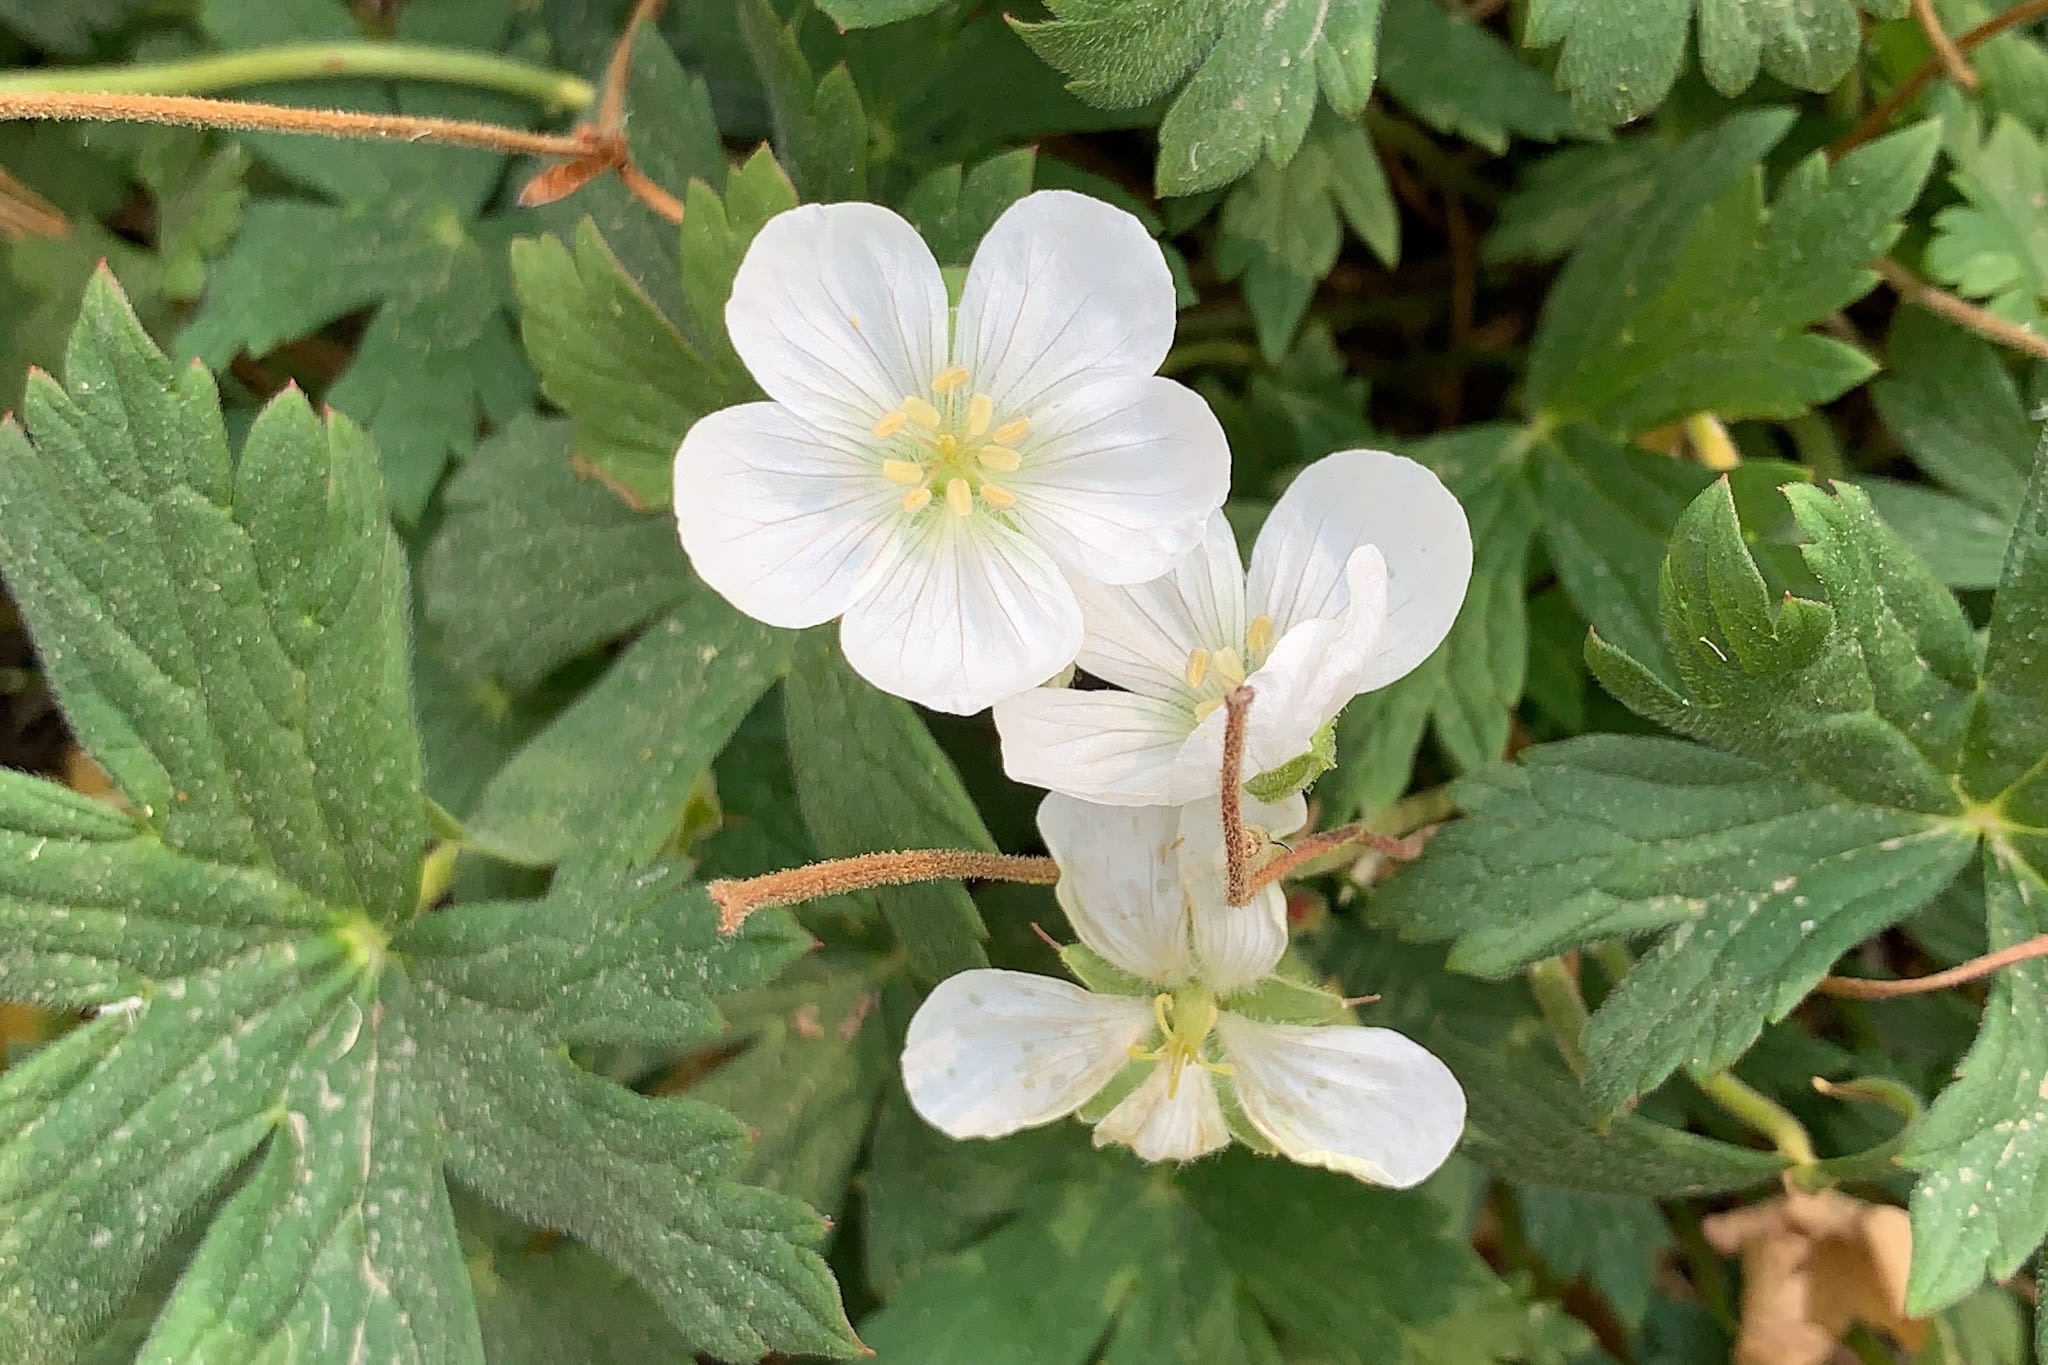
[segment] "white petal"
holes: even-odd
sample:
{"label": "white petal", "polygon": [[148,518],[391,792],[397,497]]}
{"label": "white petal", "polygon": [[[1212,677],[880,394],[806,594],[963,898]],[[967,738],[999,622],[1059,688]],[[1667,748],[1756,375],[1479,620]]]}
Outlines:
{"label": "white petal", "polygon": [[942,277],[932,253],[912,226],[893,212],[867,202],[801,206],[772,218],[756,236],[737,271],[725,316],[733,347],[765,391],[815,425],[841,436],[860,437],[908,396],[925,396],[946,355],[948,302]]}
{"label": "white petal", "polygon": [[1346,601],[1345,567],[1359,546],[1375,545],[1385,559],[1388,579],[1388,620],[1360,690],[1376,689],[1406,674],[1428,657],[1448,632],[1464,599],[1472,564],[1470,532],[1461,505],[1429,469],[1413,461],[1381,451],[1354,450],[1335,453],[1307,467],[1286,491],[1261,531],[1253,552],[1249,591],[1252,609],[1270,615],[1280,632],[1307,620],[1337,615]]}
{"label": "white petal", "polygon": [[1129,1052],[1155,1027],[1151,1002],[1137,997],[1097,996],[1058,979],[1008,971],[976,968],[941,981],[919,1008],[909,1026],[901,1063],[911,1105],[927,1122],[956,1138],[1000,1136],[1061,1118],[1089,1100],[1130,1060]]}
{"label": "white petal", "polygon": [[1176,561],[1199,545],[1209,516],[1221,506],[1228,490],[1230,456],[1224,433],[1204,398],[1172,380],[1149,376],[1089,383],[1030,413],[1033,425],[1020,468],[1001,481],[1017,497],[1016,514],[1021,525],[1077,575],[1108,583],[1142,583],[1171,571]]}
{"label": "white petal", "polygon": [[1213,1076],[1208,1070],[1194,1066],[1184,1068],[1173,1096],[1168,1096],[1168,1068],[1156,1066],[1141,1086],[1121,1101],[1095,1126],[1094,1141],[1097,1147],[1113,1143],[1129,1146],[1143,1161],[1190,1160],[1228,1145],[1229,1133],[1215,1091]]}
{"label": "white petal", "polygon": [[1425,1048],[1390,1030],[1343,1025],[1301,1026],[1267,1024],[1224,1012],[1216,1025],[1226,1056],[1235,1069],[1235,1090],[1247,1118],[1282,1154],[1299,1163],[1341,1171],[1378,1184],[1406,1188],[1421,1182],[1439,1167],[1455,1147],[1464,1127],[1465,1102],[1462,1090],[1449,1069]]}
{"label": "white petal", "polygon": [[879,688],[936,710],[968,715],[1038,685],[1070,665],[1081,646],[1081,610],[1066,579],[1043,551],[1016,532],[984,515],[957,517],[937,508],[899,531],[867,590],[845,613],[840,641],[849,665]]}
{"label": "white petal", "polygon": [[716,411],[694,424],[680,445],[674,465],[674,512],[681,542],[699,576],[746,614],[776,626],[797,629],[839,616],[859,594],[886,544],[899,495],[859,454],[817,435],[777,403],[753,403]]}
{"label": "white petal", "polygon": [[1084,580],[1075,582],[1087,632],[1078,665],[1092,674],[1144,695],[1194,705],[1194,695],[1186,680],[1191,654],[1197,649],[1242,648],[1246,626],[1243,568],[1231,529],[1221,512],[1210,515],[1201,545],[1178,560],[1169,574],[1138,586],[1111,587]]}
{"label": "white petal", "polygon": [[964,284],[955,334],[955,358],[969,368],[974,388],[990,394],[998,411],[1031,415],[1048,395],[1072,381],[1153,374],[1170,348],[1175,326],[1175,290],[1162,251],[1134,216],[1097,200],[1069,191],[1052,190],[1026,195],[997,220],[978,248]]}
{"label": "white petal", "polygon": [[1112,807],[1088,803],[1055,792],[1046,797],[1038,810],[1038,827],[1062,875],[1055,892],[1081,942],[1117,967],[1162,985],[1177,984],[1191,972],[1187,908],[1183,896],[1176,845],[1180,837],[1179,812],[1170,807]]}
{"label": "white petal", "polygon": [[1246,770],[1249,775],[1283,763],[1308,750],[1313,734],[1336,715],[1353,697],[1371,688],[1386,624],[1387,575],[1377,547],[1368,546],[1355,550],[1347,567],[1346,601],[1337,615],[1300,622],[1283,634],[1262,666],[1247,681],[1255,693],[1247,723]]}
{"label": "white petal", "polygon": [[[1178,869],[1202,980],[1219,995],[1228,995],[1268,978],[1284,954],[1288,943],[1284,894],[1277,884],[1260,889],[1244,907],[1227,904],[1227,871],[1219,800],[1213,797],[1179,808]],[[1240,804],[1248,827],[1262,828],[1270,834],[1286,834],[1305,820],[1305,804],[1298,795],[1282,806],[1268,806],[1247,798]]]}
{"label": "white petal", "polygon": [[1013,780],[1106,805],[1129,806],[1165,805],[1171,801],[1169,789],[1176,758],[1192,724],[1192,714],[1180,705],[1127,693],[1041,688],[1001,701],[994,707],[1005,771]]}

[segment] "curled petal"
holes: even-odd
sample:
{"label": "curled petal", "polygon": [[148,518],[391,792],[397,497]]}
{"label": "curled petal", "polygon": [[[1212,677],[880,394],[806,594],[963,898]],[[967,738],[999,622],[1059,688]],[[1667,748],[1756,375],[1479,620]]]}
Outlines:
{"label": "curled petal", "polygon": [[1316,731],[1336,716],[1356,694],[1369,690],[1382,657],[1380,647],[1387,622],[1387,573],[1377,547],[1367,546],[1354,551],[1346,566],[1346,601],[1334,616],[1300,622],[1282,635],[1264,664],[1248,680],[1256,696],[1247,729],[1247,772],[1256,773],[1284,763],[1307,750]]}
{"label": "curled petal", "polygon": [[[1245,906],[1230,906],[1227,900],[1227,870],[1219,798],[1211,797],[1179,808],[1178,872],[1203,982],[1224,997],[1267,978],[1278,964],[1288,944],[1284,894],[1277,884],[1260,889]],[[1305,801],[1297,794],[1281,804],[1267,805],[1245,797],[1241,805],[1247,827],[1285,835],[1305,821]]]}
{"label": "curled petal", "polygon": [[1219,512],[1210,514],[1201,544],[1178,560],[1170,572],[1149,582],[1128,586],[1108,586],[1084,580],[1075,583],[1087,631],[1078,665],[1098,677],[1145,696],[1194,704],[1188,673],[1194,651],[1242,647],[1247,625],[1242,563],[1227,519]]}
{"label": "curled petal", "polygon": [[1376,546],[1385,562],[1387,578],[1387,619],[1358,690],[1374,690],[1406,674],[1428,657],[1449,631],[1465,596],[1473,564],[1470,532],[1461,505],[1429,469],[1413,461],[1382,451],[1353,450],[1334,453],[1304,469],[1282,497],[1262,529],[1254,549],[1248,591],[1252,609],[1269,615],[1282,634],[1303,622],[1340,615],[1347,600],[1347,566],[1360,546]]}
{"label": "curled petal", "polygon": [[1077,576],[1109,583],[1140,583],[1162,576],[1199,543],[1208,517],[1220,507],[1228,491],[1230,456],[1223,430],[1203,398],[1176,382],[1150,375],[1107,380],[1069,389],[1063,396],[1032,413],[1033,428],[1021,467],[1003,482],[1015,495],[1018,522]]}
{"label": "curled petal", "polygon": [[1170,807],[1108,807],[1053,793],[1045,798],[1038,811],[1038,826],[1062,874],[1055,892],[1081,942],[1120,969],[1163,985],[1183,981],[1191,972],[1187,913],[1175,845],[1180,835],[1178,813]]}
{"label": "curled petal", "polygon": [[967,715],[1033,688],[1067,667],[1078,653],[1082,632],[1080,609],[1066,578],[1043,551],[1017,532],[986,517],[956,517],[939,510],[897,533],[888,556],[871,577],[871,587],[845,613],[840,641],[849,665],[879,688],[937,710]]}
{"label": "curled petal", "polygon": [[1001,739],[1004,770],[1013,780],[1105,805],[1146,806],[1170,804],[1174,764],[1193,721],[1191,713],[1178,704],[1126,693],[1039,688],[996,703],[995,718]]}
{"label": "curled petal", "polygon": [[866,202],[802,206],[771,218],[756,236],[737,271],[725,316],[734,348],[766,393],[821,430],[850,441],[869,440],[872,426],[909,396],[925,396],[946,355],[948,300],[936,259],[913,227],[894,212]]}
{"label": "curled petal", "polygon": [[817,434],[777,403],[752,403],[716,411],[696,423],[683,439],[674,464],[674,509],[680,540],[699,576],[747,615],[782,628],[803,628],[838,616],[859,596],[886,544],[898,496],[863,458]]}
{"label": "curled petal", "polygon": [[999,412],[1028,414],[1067,385],[1108,377],[1153,375],[1171,345],[1175,324],[1175,290],[1162,251],[1135,217],[1101,201],[1069,191],[1049,190],[1026,195],[997,220],[978,248],[963,286],[956,330],[955,357],[969,369],[974,387],[991,395]]}
{"label": "curled petal", "polygon": [[1212,1073],[1194,1065],[1183,1070],[1171,1097],[1168,1093],[1168,1067],[1156,1065],[1145,1081],[1111,1110],[1094,1129],[1094,1144],[1099,1147],[1113,1143],[1129,1146],[1143,1161],[1190,1160],[1228,1145],[1230,1135],[1217,1098]]}
{"label": "curled petal", "polygon": [[1302,1026],[1269,1024],[1224,1012],[1216,1025],[1225,1055],[1233,1066],[1236,1094],[1248,1120],[1282,1154],[1299,1163],[1340,1171],[1371,1182],[1403,1189],[1432,1175],[1455,1147],[1464,1127],[1465,1103],[1462,1089],[1448,1068],[1424,1048],[1392,1030],[1342,1025]]}
{"label": "curled petal", "polygon": [[919,1007],[909,1027],[901,1066],[911,1105],[928,1123],[956,1138],[1000,1136],[1056,1120],[1088,1101],[1129,1061],[1129,1052],[1155,1027],[1150,1002],[1137,998],[1097,996],[1057,979],[1001,970],[976,968],[942,981]]}

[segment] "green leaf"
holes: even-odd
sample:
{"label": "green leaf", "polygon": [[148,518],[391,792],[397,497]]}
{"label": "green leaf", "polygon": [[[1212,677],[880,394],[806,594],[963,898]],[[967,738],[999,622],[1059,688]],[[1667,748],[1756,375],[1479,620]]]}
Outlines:
{"label": "green leaf", "polygon": [[1601,1195],[1541,1186],[1525,1186],[1516,1191],[1522,1230],[1531,1250],[1562,1280],[1584,1279],[1606,1298],[1625,1325],[1639,1326],[1653,1296],[1659,1254],[1673,1244],[1671,1232],[1654,1200],[1638,1196]]}
{"label": "green leaf", "polygon": [[1494,33],[1430,0],[1386,0],[1381,40],[1380,79],[1384,91],[1438,132],[1463,137],[1497,155],[1505,151],[1510,135],[1548,142],[1583,130],[1569,103],[1540,72],[1524,63]]}
{"label": "green leaf", "polygon": [[0,0],[0,22],[42,48],[74,57],[91,54],[94,36],[118,28],[144,7],[145,0],[76,0],[54,8],[29,0]]}
{"label": "green leaf", "polygon": [[1820,0],[1802,5],[1769,0],[1531,0],[1524,42],[1537,47],[1563,43],[1557,74],[1583,117],[1607,123],[1621,123],[1650,111],[1665,99],[1680,69],[1690,16],[1697,10],[1701,68],[1722,95],[1737,96],[1756,79],[1759,68],[1786,84],[1812,91],[1830,90],[1849,72],[1861,44],[1857,9],[1889,18],[1904,12],[1904,0]]}
{"label": "green leaf", "polygon": [[[2048,970],[2038,958],[1996,973],[1978,1037],[1959,1069],[1959,1077],[1936,1101],[1899,1158],[1922,1174],[1912,1197],[1914,1250],[1907,1295],[1907,1311],[1921,1316],[1961,1299],[1987,1277],[2002,1280],[2012,1275],[2048,1233],[2048,1201],[2041,1184],[2048,1164],[2048,1019]],[[1984,864],[1990,947],[1995,951],[2048,931],[2048,887],[2036,865],[2014,848],[1995,841],[1986,847]]]}
{"label": "green leaf", "polygon": [[502,858],[531,865],[551,864],[577,852],[611,851],[631,860],[645,859],[660,850],[674,831],[693,788],[751,707],[788,666],[790,637],[741,616],[710,590],[692,582],[675,611],[654,624],[613,662],[607,673],[514,755],[485,788],[466,823],[468,841]]}
{"label": "green leaf", "polygon": [[511,265],[519,296],[523,344],[540,375],[543,394],[575,421],[577,455],[639,508],[661,507],[670,500],[674,451],[691,424],[709,412],[755,396],[753,383],[743,370],[688,340],[625,272],[594,225],[587,220],[578,226],[573,252],[553,237],[519,240],[511,246]]}
{"label": "green leaf", "polygon": [[[2048,826],[2048,670],[2042,667],[2041,643],[2048,626],[2048,441],[2043,442],[2018,515],[1986,638],[1979,706],[1971,721],[1962,767],[1964,791],[2007,826],[2037,831]],[[2029,860],[2043,861],[2029,849]]]}
{"label": "green leaf", "polygon": [[1974,119],[1968,121],[1953,144],[1958,166],[1952,180],[1967,202],[1945,208],[1934,216],[1934,235],[1925,252],[1929,275],[1969,298],[1981,300],[1992,314],[2037,331],[2048,319],[2048,226],[2039,207],[2048,196],[2048,147],[2011,116],[2001,116],[1980,144]]}
{"label": "green leaf", "polygon": [[920,16],[940,7],[945,0],[822,0],[819,7],[842,29],[874,27]]}
{"label": "green leaf", "polygon": [[593,1365],[644,1365],[648,1361],[685,1359],[689,1347],[646,1293],[627,1275],[577,1242],[536,1237],[533,1230],[474,1200],[457,1198],[455,1205],[480,1324],[484,1357],[495,1365],[555,1365],[568,1359]]}
{"label": "green leaf", "polygon": [[1399,216],[1380,161],[1364,129],[1326,112],[1318,114],[1300,150],[1283,166],[1266,159],[1230,190],[1222,211],[1216,257],[1217,271],[1224,280],[1241,280],[1264,355],[1277,363],[1289,348],[1315,288],[1333,269],[1343,244],[1345,223],[1389,267],[1399,261]]}
{"label": "green leaf", "polygon": [[1656,174],[1667,153],[1667,145],[1652,136],[1621,138],[1603,145],[1565,147],[1527,166],[1518,187],[1501,205],[1499,215],[1484,244],[1481,257],[1489,263],[1526,260],[1541,263],[1563,258],[1603,219],[1637,210],[1655,191]]}
{"label": "green leaf", "polygon": [[[180,345],[219,370],[241,352],[259,356],[355,312],[373,310],[347,370],[324,398],[356,419],[379,441],[394,510],[407,522],[419,517],[448,459],[469,454],[481,420],[502,424],[530,404],[534,382],[508,326],[498,253],[504,248],[505,222],[481,216],[504,161],[469,149],[324,143],[309,149],[309,139],[266,135],[249,140],[260,156],[319,193],[315,198],[260,197],[249,204],[241,233],[218,265]],[[375,82],[282,88],[282,101],[357,106],[379,112],[468,117],[518,124],[533,114],[508,97],[411,87],[396,97]],[[494,49],[505,31],[510,9],[500,3],[473,6],[456,25],[469,41]],[[214,16],[229,47],[258,40]]]}
{"label": "green leaf", "polygon": [[1036,166],[1036,148],[1024,148],[990,157],[963,176],[962,168],[956,165],[936,169],[921,180],[901,206],[905,217],[919,230],[942,266],[966,266],[983,236],[1004,211],[1031,190]]}
{"label": "green leaf", "polygon": [[1997,587],[2012,528],[2009,517],[1926,485],[1862,476],[1858,482],[1874,509],[1943,584],[1953,589],[1987,589]]}
{"label": "green leaf", "polygon": [[[908,703],[877,691],[845,667],[828,632],[812,632],[800,645],[783,694],[797,801],[818,850],[828,858],[907,848],[995,849],[995,845],[952,764]],[[926,981],[988,962],[980,944],[987,933],[971,898],[958,882],[936,882],[878,889],[872,893],[908,957],[912,974]]]}
{"label": "green leaf", "polygon": [[1363,109],[1374,82],[1381,0],[1263,0],[1258,4],[1232,5],[1210,0],[1048,0],[1053,19],[1039,23],[1012,22],[1036,52],[1070,78],[1070,90],[1093,103],[1113,109],[1147,104],[1180,87],[1161,124],[1156,184],[1162,195],[1186,195],[1220,187],[1251,170],[1262,154],[1282,166],[1296,153],[1308,131],[1319,88],[1337,114],[1351,119]]}
{"label": "green leaf", "polygon": [[0,558],[81,736],[120,784],[129,814],[17,773],[0,775],[0,911],[7,923],[0,992],[96,1012],[0,1078],[0,1356],[64,1360],[106,1326],[186,1223],[201,1230],[138,1355],[147,1361],[282,1358],[307,1347],[374,1358],[482,1361],[482,1335],[444,1180],[450,1172],[488,1198],[604,1252],[658,1299],[692,1350],[749,1359],[776,1348],[845,1353],[856,1348],[814,1244],[823,1224],[799,1203],[729,1180],[745,1140],[736,1120],[706,1105],[641,1097],[574,1067],[561,1049],[572,1038],[638,1038],[715,1025],[708,990],[757,982],[803,949],[786,915],[721,937],[708,897],[669,874],[564,873],[549,901],[409,918],[427,821],[404,673],[403,569],[384,517],[375,451],[338,416],[323,424],[295,394],[272,403],[232,458],[205,372],[173,370],[102,275],[87,298],[62,387],[39,380],[21,429],[0,426]]}
{"label": "green leaf", "polygon": [[1872,397],[1883,420],[1920,467],[1942,485],[2006,520],[2024,495],[2041,430],[1997,350],[1978,336],[1921,309],[1904,306],[1895,314],[1888,345],[1888,373],[1871,386]]}
{"label": "green leaf", "polygon": [[767,98],[774,129],[776,148],[805,201],[820,202],[867,198],[869,124],[850,72],[842,65],[817,78],[804,55],[794,25],[785,25],[768,0],[739,0],[739,27]]}
{"label": "green leaf", "polygon": [[1797,415],[1867,378],[1875,367],[1868,357],[1842,342],[1807,332],[1811,325],[1866,293],[1876,280],[1867,263],[1891,245],[1924,180],[1938,144],[1938,124],[1928,123],[1861,146],[1831,166],[1820,152],[1801,160],[1785,177],[1772,204],[1765,206],[1760,158],[1783,137],[1792,120],[1786,111],[1764,110],[1736,114],[1669,155],[1647,202],[1592,233],[1574,253],[1546,302],[1529,370],[1529,407],[1555,421],[1586,419],[1628,436],[1692,412],[1711,409],[1723,418]]}
{"label": "green leaf", "polygon": [[446,485],[443,520],[428,547],[423,572],[427,617],[440,627],[448,665],[463,677],[498,680],[515,689],[527,689],[564,662],[671,609],[688,590],[689,575],[669,518],[634,514],[611,492],[573,469],[570,423],[524,416],[484,443]]}

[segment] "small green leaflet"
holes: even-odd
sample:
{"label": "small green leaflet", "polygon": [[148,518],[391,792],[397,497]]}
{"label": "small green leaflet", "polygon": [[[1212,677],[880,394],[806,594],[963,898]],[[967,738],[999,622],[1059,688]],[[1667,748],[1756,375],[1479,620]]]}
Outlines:
{"label": "small green leaflet", "polygon": [[1904,14],[1908,0],[1531,0],[1524,39],[1531,46],[1563,45],[1556,73],[1583,118],[1604,123],[1622,123],[1655,109],[1670,91],[1684,55],[1688,25],[1696,10],[1701,67],[1716,90],[1731,98],[1750,86],[1761,70],[1795,88],[1822,92],[1835,86],[1855,62],[1861,38],[1858,9],[1881,18]]}
{"label": "small green leaflet", "polygon": [[448,1174],[528,1222],[561,1229],[624,1268],[656,1300],[691,1351],[750,1360],[771,1349],[844,1355],[857,1349],[815,1244],[824,1224],[800,1202],[734,1182],[745,1130],[715,1106],[639,1096],[575,1066],[564,1044],[671,1041],[718,1028],[710,993],[760,983],[805,947],[787,916],[758,916],[739,937],[721,937],[709,900],[674,868],[565,867],[545,901],[470,906],[413,916],[427,828],[405,667],[404,568],[386,520],[373,447],[342,417],[322,422],[295,392],[273,401],[231,456],[210,376],[164,359],[105,273],[89,289],[66,365],[68,387],[38,377],[25,407],[28,430],[0,425],[0,560],[77,735],[120,785],[121,810],[17,773],[0,774],[0,994],[98,1014],[0,1076],[0,1355],[21,1361],[65,1358],[111,1320],[180,1224],[214,1207],[139,1356],[146,1361],[250,1359],[298,1353],[481,1363],[482,1335],[445,1182]]}
{"label": "small green leaflet", "polygon": [[1224,186],[1250,170],[1262,154],[1283,165],[1298,151],[1318,104],[1318,88],[1339,116],[1357,117],[1371,93],[1375,74],[1381,0],[1065,0],[1048,0],[1051,21],[1013,24],[1038,54],[1069,77],[1072,92],[1101,107],[1122,108],[1148,104],[1179,89],[1160,126],[1156,186],[1163,195],[1185,195]]}
{"label": "small green leaflet", "polygon": [[783,23],[768,0],[738,0],[739,27],[768,101],[777,148],[804,200],[815,202],[868,198],[869,128],[859,92],[846,65],[839,65],[820,78],[814,76],[800,45],[796,25]]}
{"label": "small green leaflet", "polygon": [[1646,202],[1592,232],[1577,248],[1546,301],[1529,369],[1529,408],[1544,421],[1588,420],[1626,437],[1702,409],[1728,420],[1744,416],[1793,417],[1842,393],[1874,372],[1874,361],[1841,341],[1809,333],[1811,325],[1867,292],[1876,280],[1867,264],[1893,242],[1937,151],[1939,125],[1931,122],[1861,146],[1832,166],[1818,151],[1792,167],[1767,208],[1760,161],[1793,125],[1790,111],[1758,110],[1733,115],[1669,155]]}
{"label": "small green leaflet", "polygon": [[1925,249],[1928,275],[1983,303],[1992,314],[2037,331],[2048,324],[2048,219],[2041,207],[2048,199],[2048,147],[2011,116],[2001,116],[1980,143],[1975,118],[1964,119],[1950,146],[1958,166],[1952,180],[1967,202],[1942,209],[1934,218],[1935,233]]}
{"label": "small green leaflet", "polygon": [[1505,151],[1510,135],[1548,142],[1584,129],[1566,101],[1540,72],[1525,63],[1491,31],[1433,0],[1385,0],[1380,67],[1381,89],[1437,131],[1460,136],[1498,155]]}

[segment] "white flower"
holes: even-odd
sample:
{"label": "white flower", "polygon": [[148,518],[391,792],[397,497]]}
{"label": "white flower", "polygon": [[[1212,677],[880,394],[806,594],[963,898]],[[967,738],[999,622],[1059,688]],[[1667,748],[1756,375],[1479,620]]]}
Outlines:
{"label": "white flower", "polygon": [[1293,1024],[1272,1017],[1307,1004],[1323,1018],[1335,1017],[1342,1004],[1306,986],[1271,976],[1287,945],[1279,890],[1269,886],[1247,907],[1233,910],[1221,903],[1220,834],[1204,838],[1197,827],[1215,822],[1215,802],[1188,809],[1094,807],[1054,793],[1040,809],[1040,826],[1064,873],[1058,892],[1086,952],[1066,955],[1079,975],[1100,977],[1096,991],[1027,973],[981,968],[949,977],[927,998],[910,1024],[902,1065],[910,1100],[921,1117],[954,1137],[997,1137],[1081,1111],[1096,1121],[1095,1142],[1127,1144],[1144,1160],[1188,1160],[1226,1145],[1232,1136],[1295,1160],[1401,1188],[1421,1182],[1446,1159],[1462,1132],[1465,1098],[1450,1070],[1425,1049],[1393,1031],[1337,1023]]}
{"label": "white flower", "polygon": [[937,709],[968,714],[1045,681],[1072,663],[1083,641],[1078,585],[1149,581],[1193,547],[1227,491],[1229,455],[1221,427],[1198,394],[1155,373],[1174,335],[1174,289],[1161,250],[1132,215],[1071,191],[1028,194],[994,223],[971,264],[950,326],[946,286],[932,253],[907,221],[871,203],[802,206],[769,221],[739,267],[725,317],[734,347],[771,400],[713,412],[690,429],[676,454],[674,507],[681,540],[700,576],[746,614],[793,629],[841,617],[841,643],[852,668],[879,687]]}
{"label": "white flower", "polygon": [[1006,772],[1019,781],[1110,805],[1180,804],[1219,792],[1225,694],[1245,682],[1256,692],[1246,723],[1246,778],[1281,767],[1309,751],[1317,734],[1355,695],[1389,685],[1425,660],[1449,632],[1463,600],[1471,571],[1471,538],[1461,506],[1428,468],[1386,452],[1356,450],[1334,453],[1303,470],[1279,501],[1258,536],[1247,581],[1230,528],[1220,514],[1211,517],[1204,543],[1161,579],[1134,587],[1082,586],[1086,636],[1078,666],[1127,691],[1033,689],[996,706]]}

